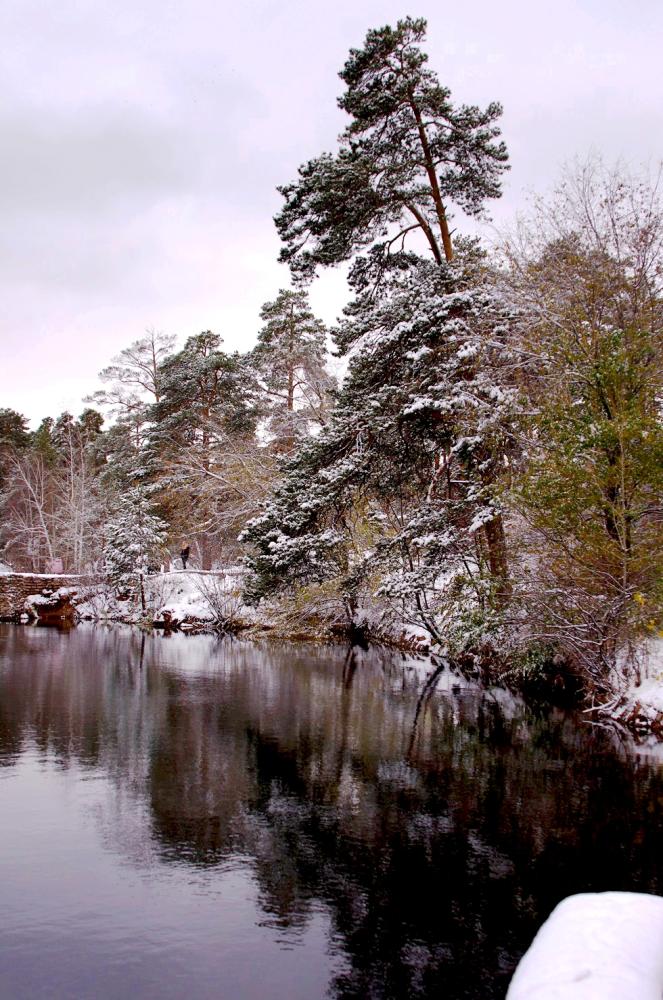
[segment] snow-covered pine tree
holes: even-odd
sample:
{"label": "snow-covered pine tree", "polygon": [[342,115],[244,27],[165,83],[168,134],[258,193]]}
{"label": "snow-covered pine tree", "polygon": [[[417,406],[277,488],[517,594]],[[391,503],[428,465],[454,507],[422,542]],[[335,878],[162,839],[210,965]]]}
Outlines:
{"label": "snow-covered pine tree", "polygon": [[118,502],[116,512],[105,525],[104,560],[106,575],[117,587],[132,588],[137,585],[140,596],[142,609],[145,610],[144,576],[152,562],[158,564],[166,538],[166,524],[155,512],[153,503],[142,488],[135,487],[126,491]]}
{"label": "snow-covered pine tree", "polygon": [[315,158],[299,168],[299,181],[279,188],[286,202],[275,221],[284,245],[280,257],[300,276],[311,277],[318,266],[334,265],[349,259],[361,249],[373,245],[375,257],[386,258],[410,231],[419,231],[437,263],[453,258],[450,228],[449,202],[471,215],[481,214],[486,199],[500,196],[500,176],[507,168],[507,152],[496,123],[503,109],[495,102],[483,110],[474,106],[453,106],[449,89],[441,86],[420,46],[425,37],[426,20],[407,18],[398,22],[395,29],[388,26],[368,32],[363,49],[352,50],[340,75],[347,88],[337,103],[353,119],[339,138],[339,152]]}
{"label": "snow-covered pine tree", "polygon": [[242,537],[253,544],[251,594],[255,599],[280,589],[335,578],[352,614],[356,600],[367,584],[398,605],[398,610],[439,636],[454,615],[467,628],[469,614],[459,615],[460,605],[484,623],[505,600],[506,568],[492,561],[503,546],[490,546],[485,529],[497,521],[500,511],[498,486],[508,457],[515,452],[513,426],[519,412],[508,342],[510,314],[474,265],[463,268],[460,256],[455,264],[445,268],[422,260],[391,277],[389,293],[377,299],[368,293],[356,298],[341,328],[341,338],[352,343],[348,373],[327,427],[292,458],[284,480],[262,516],[252,521]]}
{"label": "snow-covered pine tree", "polygon": [[249,356],[249,363],[255,372],[266,415],[266,427],[274,450],[283,453],[291,452],[298,442],[309,435],[312,428],[324,426],[331,407],[330,393],[335,381],[326,369],[327,353],[327,332],[323,323],[313,315],[305,290],[281,290],[274,301],[266,303],[261,309],[261,318],[264,324],[258,336],[258,343]]}
{"label": "snow-covered pine tree", "polygon": [[[436,634],[453,592],[458,606],[469,593],[484,615],[499,609],[508,594],[506,552],[498,483],[513,445],[511,426],[517,410],[508,345],[509,313],[490,286],[488,270],[476,249],[466,243],[455,256],[451,243],[448,202],[477,215],[487,197],[498,197],[507,154],[495,123],[502,109],[494,103],[485,110],[453,106],[419,49],[426,22],[409,20],[368,33],[364,50],[353,50],[341,75],[348,88],[339,103],[352,117],[336,156],[322,156],[301,168],[299,181],[282,189],[286,205],[275,221],[285,245],[281,255],[299,277],[310,278],[318,267],[345,261],[367,247],[365,256],[354,256],[349,279],[356,293],[334,338],[348,358],[348,372],[328,427],[293,458],[272,502],[243,535],[255,548],[250,589],[254,599],[279,589],[337,576],[351,612],[362,580],[373,575],[372,585],[405,605]],[[408,233],[418,230],[433,261],[404,249]]]}

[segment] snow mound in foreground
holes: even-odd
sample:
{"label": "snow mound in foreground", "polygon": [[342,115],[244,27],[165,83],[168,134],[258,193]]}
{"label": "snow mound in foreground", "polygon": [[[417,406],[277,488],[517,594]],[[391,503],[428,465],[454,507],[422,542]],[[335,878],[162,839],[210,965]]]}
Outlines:
{"label": "snow mound in foreground", "polygon": [[558,905],[540,929],[516,970],[507,994],[507,1000],[660,1000],[663,995],[663,897],[622,891],[572,895]]}

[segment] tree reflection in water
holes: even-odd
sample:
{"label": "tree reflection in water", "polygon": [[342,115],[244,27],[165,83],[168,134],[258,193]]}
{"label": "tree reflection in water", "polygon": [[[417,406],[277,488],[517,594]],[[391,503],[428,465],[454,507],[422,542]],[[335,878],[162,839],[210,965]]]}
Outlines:
{"label": "tree reflection in water", "polygon": [[[442,674],[426,684],[425,665],[385,651],[259,644],[210,637],[146,636],[122,629],[81,628],[65,635],[34,629],[0,628],[0,763],[11,768],[29,743],[67,767],[70,762],[109,774],[116,788],[115,811],[103,824],[112,846],[140,867],[146,848],[164,865],[184,865],[203,872],[232,861],[250,868],[260,887],[261,922],[278,932],[302,929],[321,906],[330,914],[337,972],[329,990],[333,997],[503,997],[509,975],[542,919],[563,895],[584,890],[621,889],[660,892],[663,783],[658,767],[615,743],[613,737],[560,712],[535,715],[507,694],[453,687]],[[131,825],[125,824],[127,797],[133,803]]]}

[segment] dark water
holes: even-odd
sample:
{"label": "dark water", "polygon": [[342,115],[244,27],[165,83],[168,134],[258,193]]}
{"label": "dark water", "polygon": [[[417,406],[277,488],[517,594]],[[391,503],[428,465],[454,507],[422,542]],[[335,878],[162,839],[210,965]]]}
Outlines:
{"label": "dark water", "polygon": [[0,626],[0,997],[5,998],[167,998],[243,1000],[316,1000],[320,998],[503,998],[511,971],[539,925],[559,899],[574,891],[612,889],[663,892],[663,776],[657,760],[637,755],[606,732],[559,713],[536,717],[508,696],[453,689],[446,680],[413,722],[425,673],[397,654],[361,653],[351,662],[340,649],[258,645],[205,637],[145,637],[123,630],[80,628],[72,632]]}

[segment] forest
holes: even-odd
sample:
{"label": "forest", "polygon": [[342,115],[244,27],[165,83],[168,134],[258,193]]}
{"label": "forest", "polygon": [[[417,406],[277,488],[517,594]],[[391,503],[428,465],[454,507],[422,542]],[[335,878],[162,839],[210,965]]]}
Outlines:
{"label": "forest", "polygon": [[[244,603],[259,610],[279,608],[322,633],[339,622],[377,638],[408,627],[428,636],[434,649],[496,676],[551,665],[576,677],[591,697],[609,698],[621,681],[640,675],[650,642],[663,635],[663,214],[654,178],[594,158],[565,169],[554,192],[534,198],[526,214],[490,243],[478,239],[462,220],[484,219],[509,167],[497,102],[482,108],[458,103],[427,63],[424,19],[408,19],[368,32],[362,49],[352,49],[340,74],[347,124],[335,148],[303,163],[295,179],[281,186],[282,207],[275,221],[292,282],[262,306],[255,344],[244,353],[227,353],[220,334],[207,329],[181,340],[150,329],[110,361],[80,415],[47,416],[33,432],[21,413],[0,409],[0,558],[16,571],[93,574],[125,588],[190,545],[192,565],[204,570],[243,565]],[[310,307],[308,289],[322,268],[345,267],[351,298],[334,327],[327,329]]]}

